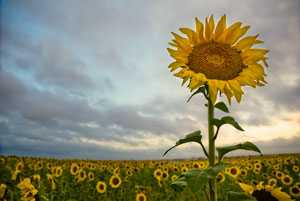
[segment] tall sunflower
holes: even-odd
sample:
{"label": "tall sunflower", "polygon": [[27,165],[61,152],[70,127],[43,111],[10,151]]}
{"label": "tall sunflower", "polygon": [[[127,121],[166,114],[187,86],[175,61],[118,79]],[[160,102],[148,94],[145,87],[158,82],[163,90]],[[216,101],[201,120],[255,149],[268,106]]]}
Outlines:
{"label": "tall sunflower", "polygon": [[223,15],[215,27],[215,23],[212,15],[209,20],[206,17],[205,26],[196,18],[196,31],[189,28],[180,28],[179,30],[188,37],[187,38],[179,36],[178,34],[171,32],[175,39],[169,44],[177,49],[168,48],[168,52],[176,61],[170,64],[171,72],[181,67],[181,70],[173,75],[183,79],[182,86],[190,79],[188,86],[191,91],[205,84],[209,86],[209,94],[213,105],[216,100],[218,90],[226,95],[230,105],[231,103],[231,97],[234,96],[239,103],[243,93],[241,86],[251,86],[255,88],[257,86],[264,86],[265,81],[264,76],[266,76],[263,66],[257,62],[262,61],[267,68],[268,66],[265,55],[270,50],[260,49],[253,49],[252,46],[263,42],[257,39],[258,35],[241,38],[251,26],[241,27],[242,23],[238,22],[226,28],[226,15]]}
{"label": "tall sunflower", "polygon": [[255,187],[243,183],[239,183],[240,186],[245,192],[246,193],[256,198],[257,201],[293,201],[288,194],[281,191],[281,187],[275,188],[271,186],[268,185],[264,186],[262,181]]}

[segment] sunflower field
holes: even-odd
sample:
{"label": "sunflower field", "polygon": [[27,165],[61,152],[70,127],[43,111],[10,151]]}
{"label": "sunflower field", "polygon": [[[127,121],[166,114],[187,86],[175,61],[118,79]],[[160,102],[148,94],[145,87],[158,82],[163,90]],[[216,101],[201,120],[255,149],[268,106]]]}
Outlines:
{"label": "sunflower field", "polygon": [[[188,201],[205,200],[205,196],[198,193],[195,196],[187,187],[180,191],[169,184],[178,178],[183,173],[194,168],[205,169],[208,165],[208,161],[204,160],[164,161],[160,160],[128,161],[108,161],[86,160],[37,158],[10,156],[0,156],[0,200],[5,200],[9,201],[18,200],[30,201],[28,200],[62,201],[66,200],[70,201],[81,200],[87,201],[94,200],[117,201]],[[218,201],[228,200],[226,192],[230,190],[242,192],[241,184],[246,184],[254,188],[263,182],[264,185],[269,185],[275,188],[280,187],[282,192],[289,194],[293,200],[300,200],[300,173],[299,169],[300,165],[300,154],[292,154],[288,155],[274,155],[227,158],[223,161],[231,165],[223,169],[217,176],[218,186]]]}

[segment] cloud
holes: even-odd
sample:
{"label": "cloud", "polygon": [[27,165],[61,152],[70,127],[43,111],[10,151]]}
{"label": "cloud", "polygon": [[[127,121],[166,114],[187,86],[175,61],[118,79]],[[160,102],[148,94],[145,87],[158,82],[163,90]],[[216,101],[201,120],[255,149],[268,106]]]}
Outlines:
{"label": "cloud", "polygon": [[[160,158],[165,149],[187,134],[196,130],[201,130],[206,141],[207,108],[203,106],[206,100],[196,95],[188,104],[186,102],[190,94],[186,87],[179,88],[181,81],[170,74],[167,67],[172,60],[168,55],[166,49],[172,37],[170,31],[178,32],[179,27],[195,27],[194,18],[197,17],[202,21],[213,13],[216,21],[225,13],[229,25],[237,21],[242,21],[244,25],[252,25],[248,35],[260,34],[259,39],[266,42],[256,46],[272,50],[268,55],[269,68],[266,69],[268,85],[262,88],[243,87],[245,94],[241,103],[236,103],[234,99],[229,113],[245,128],[249,128],[255,135],[255,128],[268,131],[265,135],[269,136],[276,124],[287,126],[283,122],[295,123],[296,110],[300,107],[300,88],[299,51],[300,25],[299,2],[295,0],[286,1],[274,0],[240,2],[236,0],[218,1],[191,1],[187,3],[181,0],[171,1],[146,1],[114,2],[106,0],[87,4],[81,1],[76,4],[65,1],[42,2],[31,0],[25,2],[14,0],[3,2],[3,22],[1,26],[1,53],[3,60],[0,72],[0,115],[1,153],[34,156],[107,159],[127,159]],[[299,151],[290,139],[275,139],[269,142],[263,141],[258,142],[266,153],[273,153]],[[168,157],[188,157],[195,156],[195,146],[184,147],[172,151]],[[224,127],[225,145],[228,140],[250,139],[252,135],[231,139],[234,132]],[[295,141],[299,141],[297,131],[287,130],[287,138],[295,134]],[[228,115],[220,111],[215,111],[216,118]],[[220,101],[227,102],[223,96]]]}

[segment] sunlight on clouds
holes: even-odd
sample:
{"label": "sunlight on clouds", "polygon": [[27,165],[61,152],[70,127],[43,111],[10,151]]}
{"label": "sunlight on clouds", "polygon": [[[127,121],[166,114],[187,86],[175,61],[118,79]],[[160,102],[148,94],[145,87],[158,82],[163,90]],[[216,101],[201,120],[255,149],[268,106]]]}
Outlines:
{"label": "sunlight on clouds", "polygon": [[299,120],[300,115],[299,111],[294,113],[289,113],[288,118],[276,119],[276,116],[270,125],[266,125],[256,126],[258,125],[250,126],[245,126],[243,127],[245,131],[241,132],[236,130],[232,127],[228,125],[221,128],[220,135],[217,142],[221,144],[240,143],[248,140],[249,141],[253,140],[258,141],[269,141],[275,138],[282,138],[289,139],[294,137],[299,136],[300,126]]}

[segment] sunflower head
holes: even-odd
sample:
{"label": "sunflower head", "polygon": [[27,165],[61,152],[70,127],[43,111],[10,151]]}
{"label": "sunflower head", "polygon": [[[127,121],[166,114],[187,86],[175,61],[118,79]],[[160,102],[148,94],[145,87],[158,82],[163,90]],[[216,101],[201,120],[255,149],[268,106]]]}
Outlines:
{"label": "sunflower head", "polygon": [[182,28],[178,29],[187,36],[184,37],[172,32],[174,39],[169,44],[177,49],[168,48],[169,53],[176,61],[170,64],[171,72],[181,67],[181,70],[173,75],[183,79],[182,85],[189,80],[188,88],[192,91],[203,85],[209,85],[209,96],[212,102],[215,103],[218,91],[226,95],[230,105],[231,97],[234,96],[239,103],[243,92],[241,87],[246,85],[254,87],[259,86],[264,86],[265,81],[263,76],[266,76],[263,66],[257,62],[262,61],[266,67],[268,66],[265,55],[268,51],[264,49],[253,49],[250,47],[263,41],[257,40],[258,35],[254,36],[249,36],[241,38],[251,26],[246,26],[242,27],[242,23],[238,22],[226,28],[226,17],[224,14],[215,27],[213,16],[208,20],[206,17],[205,26],[196,18],[196,31],[189,28]]}
{"label": "sunflower head", "polygon": [[277,188],[267,185],[265,186],[264,187],[263,182],[261,182],[255,187],[243,183],[239,183],[240,187],[244,190],[246,194],[250,195],[256,198],[257,201],[293,201],[287,193],[281,191],[281,187]]}

